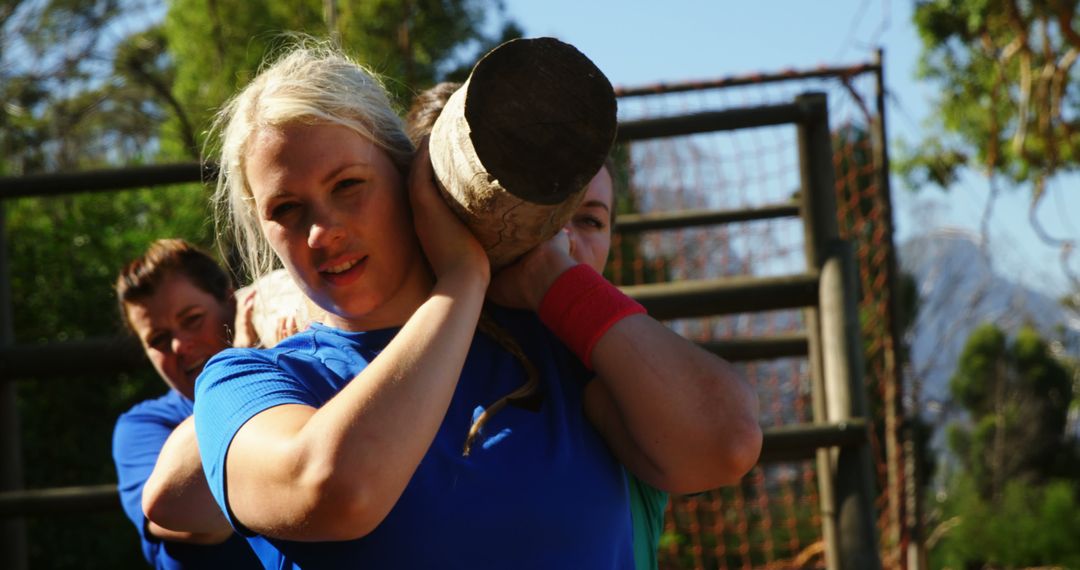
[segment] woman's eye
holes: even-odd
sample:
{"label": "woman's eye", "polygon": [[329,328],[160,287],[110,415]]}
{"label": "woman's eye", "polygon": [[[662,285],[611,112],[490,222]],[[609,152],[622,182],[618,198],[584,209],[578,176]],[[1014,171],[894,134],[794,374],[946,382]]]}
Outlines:
{"label": "woman's eye", "polygon": [[275,220],[281,218],[294,211],[298,208],[298,204],[290,202],[286,202],[277,205],[272,208],[269,216],[271,220]]}
{"label": "woman's eye", "polygon": [[150,347],[162,352],[166,351],[169,339],[169,335],[162,334],[160,335],[156,335],[148,339],[147,344]]}
{"label": "woman's eye", "polygon": [[360,188],[366,180],[355,178],[347,178],[339,181],[334,185],[333,192],[338,194],[351,192]]}
{"label": "woman's eye", "polygon": [[196,314],[189,317],[185,319],[184,323],[186,327],[190,328],[196,326],[201,323],[203,318],[203,314]]}
{"label": "woman's eye", "polygon": [[579,217],[577,221],[578,225],[595,229],[600,230],[605,227],[604,222],[598,218],[593,216],[583,216]]}

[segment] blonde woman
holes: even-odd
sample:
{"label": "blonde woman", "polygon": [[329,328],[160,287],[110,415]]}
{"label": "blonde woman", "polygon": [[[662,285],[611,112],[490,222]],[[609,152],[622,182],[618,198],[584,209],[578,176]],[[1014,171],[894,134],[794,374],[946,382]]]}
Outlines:
{"label": "blonde woman", "polygon": [[[250,265],[266,271],[277,258],[309,299],[327,313],[323,321],[267,350],[226,350],[207,363],[197,383],[196,426],[209,487],[231,523],[245,534],[267,567],[459,568],[632,568],[631,529],[623,465],[658,487],[680,493],[735,483],[756,461],[760,440],[753,393],[726,363],[693,346],[650,318],[590,268],[573,262],[565,233],[544,244],[491,280],[487,255],[437,194],[426,151],[421,148],[407,173],[413,149],[379,84],[362,68],[336,53],[298,47],[264,71],[222,110],[220,202],[226,206]],[[513,399],[496,414],[485,413],[526,382],[521,360],[475,330],[490,286],[491,299],[520,309],[492,307],[489,316],[518,340],[539,381],[538,398]],[[586,398],[587,385],[604,385]]]}

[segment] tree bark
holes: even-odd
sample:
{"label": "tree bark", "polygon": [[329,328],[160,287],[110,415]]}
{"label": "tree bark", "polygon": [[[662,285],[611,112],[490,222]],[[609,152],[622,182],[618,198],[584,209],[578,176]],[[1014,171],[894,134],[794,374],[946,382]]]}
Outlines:
{"label": "tree bark", "polygon": [[602,72],[574,47],[551,38],[508,41],[480,59],[466,82],[450,99],[433,127],[430,144],[433,167],[444,195],[487,250],[494,268],[506,265],[536,245],[556,234],[569,220],[583,196],[586,185],[602,166],[615,138],[617,124],[615,92]]}

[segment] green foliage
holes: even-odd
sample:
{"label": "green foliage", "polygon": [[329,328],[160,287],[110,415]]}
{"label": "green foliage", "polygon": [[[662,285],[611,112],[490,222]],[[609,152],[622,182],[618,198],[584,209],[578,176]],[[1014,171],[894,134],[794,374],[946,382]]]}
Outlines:
{"label": "green foliage", "polygon": [[147,155],[163,116],[163,105],[151,86],[117,64],[118,46],[126,45],[123,37],[140,35],[138,25],[152,20],[150,2],[143,0],[109,0],[94,2],[67,0],[21,1],[6,3],[8,19],[0,30],[0,41],[4,46],[0,63],[0,97],[6,104],[0,108],[0,148],[10,171],[15,174],[84,168],[105,163],[121,163]]}
{"label": "green foliage", "polygon": [[1000,500],[991,502],[981,496],[973,479],[968,476],[959,476],[949,487],[953,490],[937,506],[943,514],[941,539],[930,545],[930,566],[936,568],[1021,568],[1058,566],[1068,568],[1080,568],[1080,546],[1075,537],[1080,535],[1080,506],[1077,502],[1075,481],[1054,480],[1043,486],[1031,486],[1015,481],[1008,483]]}
{"label": "green foliage", "polygon": [[1067,366],[1054,357],[1037,331],[1030,327],[1022,327],[1010,344],[1002,331],[991,323],[975,329],[967,341],[956,372],[950,382],[951,395],[970,413],[972,427],[951,426],[948,433],[949,446],[957,454],[976,488],[984,498],[997,498],[1008,481],[1042,482],[1056,476],[1068,476],[1077,460],[1075,444],[1065,433],[1069,407],[1073,399],[1072,380]]}
{"label": "green foliage", "polygon": [[948,443],[964,469],[950,481],[945,498],[936,505],[942,522],[930,541],[932,566],[946,568],[1018,568],[1049,565],[1080,568],[1080,544],[1075,541],[1080,525],[1076,496],[1078,477],[1076,443],[1066,432],[1068,411],[1073,399],[1073,382],[1069,364],[1055,357],[1039,333],[1030,327],[1022,327],[1010,342],[1003,331],[990,323],[975,329],[966,343],[958,368],[949,385],[953,396],[970,414],[970,426],[949,425]]}
{"label": "green foliage", "polygon": [[993,324],[987,323],[973,331],[965,345],[955,373],[950,382],[950,390],[954,398],[974,415],[978,417],[991,413],[995,395],[1000,383],[1004,381],[1003,374],[1006,341],[1004,333]]}
{"label": "green foliage", "polygon": [[407,90],[427,87],[444,79],[460,81],[465,79],[477,57],[504,41],[521,36],[522,30],[512,21],[497,21],[500,30],[492,36],[484,33],[478,23],[483,23],[491,10],[499,16],[504,10],[501,0],[409,0],[375,0],[362,2],[341,2],[341,13],[336,30],[342,44],[359,54],[360,58],[382,73],[401,82],[394,90],[404,104],[412,97]]}
{"label": "green foliage", "polygon": [[[15,200],[6,203],[16,339],[21,345],[116,335],[121,327],[112,285],[120,265],[144,250],[151,240],[163,235],[182,235],[204,244],[209,244],[205,191],[196,185],[115,193]],[[116,481],[111,459],[111,435],[115,418],[136,402],[165,392],[160,379],[149,366],[137,373],[112,376],[88,374],[67,378],[21,378],[17,384],[26,487],[34,488],[94,484]],[[144,568],[135,532],[119,510],[74,518],[44,517],[32,520],[29,528],[31,568]]]}
{"label": "green foliage", "polygon": [[[421,90],[464,68],[466,73],[477,57],[505,39],[519,36],[521,31],[512,21],[502,20],[503,7],[498,0],[341,0],[330,31],[321,0],[253,0],[249,2],[218,2],[214,0],[172,0],[162,28],[175,69],[174,94],[200,144],[216,108],[253,78],[263,60],[299,36],[320,39],[332,38],[346,51],[388,79],[387,86],[402,106],[407,105],[414,90]],[[164,152],[168,156],[181,156],[185,150],[176,136],[185,130],[177,115],[165,128]],[[480,30],[490,14],[502,27],[498,35],[488,35]]]}
{"label": "green foliage", "polygon": [[917,0],[913,18],[923,44],[918,76],[936,85],[940,94],[934,101],[926,139],[903,153],[897,167],[916,188],[929,182],[946,188],[955,181],[959,167],[975,167],[1017,185],[1031,184],[1033,200],[1039,199],[1046,180],[1060,172],[1077,169],[1080,135],[1074,127],[1078,82],[1074,64],[1080,41],[1073,24],[1077,8],[1077,0],[1018,2],[1011,0]]}

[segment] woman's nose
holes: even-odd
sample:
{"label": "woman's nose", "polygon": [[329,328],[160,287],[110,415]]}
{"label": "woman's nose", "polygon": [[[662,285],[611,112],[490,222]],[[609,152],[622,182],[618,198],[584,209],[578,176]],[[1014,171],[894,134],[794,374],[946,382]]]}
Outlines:
{"label": "woman's nose", "polygon": [[321,248],[329,245],[344,235],[344,228],[335,215],[330,214],[318,217],[320,219],[313,220],[309,228],[308,243],[309,247],[314,248]]}

